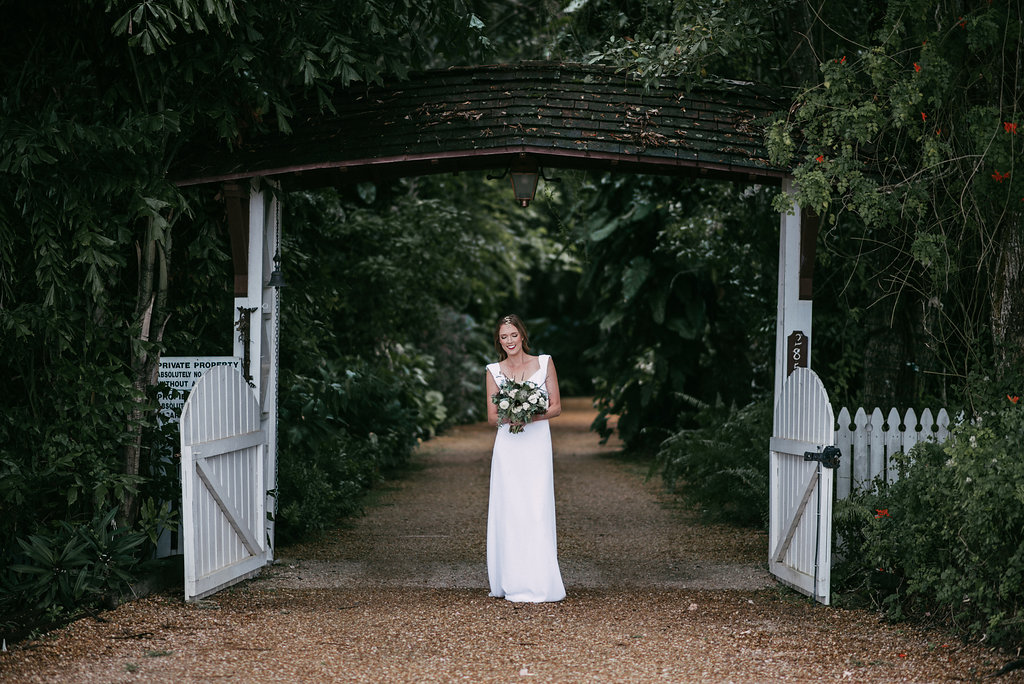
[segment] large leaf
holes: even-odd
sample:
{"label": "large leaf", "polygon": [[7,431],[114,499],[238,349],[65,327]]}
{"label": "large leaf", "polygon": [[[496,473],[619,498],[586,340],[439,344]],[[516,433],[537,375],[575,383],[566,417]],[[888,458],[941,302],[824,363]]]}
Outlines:
{"label": "large leaf", "polygon": [[632,259],[622,275],[622,295],[624,302],[630,302],[634,297],[647,279],[651,272],[651,263],[646,257],[638,256]]}

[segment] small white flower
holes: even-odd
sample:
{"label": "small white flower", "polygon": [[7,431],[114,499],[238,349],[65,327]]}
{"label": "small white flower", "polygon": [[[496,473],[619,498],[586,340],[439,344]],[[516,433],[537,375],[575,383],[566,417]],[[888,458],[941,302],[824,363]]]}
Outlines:
{"label": "small white flower", "polygon": [[503,399],[499,404],[499,408],[503,410],[507,410],[509,408],[510,404],[508,400],[507,399]]}
{"label": "small white flower", "polygon": [[532,404],[537,404],[539,400],[539,395],[535,393],[530,396],[529,401]]}

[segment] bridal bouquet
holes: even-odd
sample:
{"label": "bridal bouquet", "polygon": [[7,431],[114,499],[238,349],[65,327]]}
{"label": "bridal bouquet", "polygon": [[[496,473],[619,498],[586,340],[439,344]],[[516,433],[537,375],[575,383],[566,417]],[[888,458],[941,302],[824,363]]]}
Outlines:
{"label": "bridal bouquet", "polygon": [[492,396],[492,403],[497,404],[499,427],[502,422],[510,422],[510,433],[519,433],[523,431],[525,424],[531,422],[535,415],[544,413],[548,407],[548,397],[541,387],[529,381],[518,382],[506,379],[499,387],[499,391]]}

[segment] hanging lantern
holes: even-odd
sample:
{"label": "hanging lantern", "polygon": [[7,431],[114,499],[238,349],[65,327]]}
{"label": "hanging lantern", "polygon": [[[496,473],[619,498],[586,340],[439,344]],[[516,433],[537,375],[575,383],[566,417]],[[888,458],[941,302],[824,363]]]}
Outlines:
{"label": "hanging lantern", "polygon": [[523,156],[514,161],[510,168],[510,175],[516,202],[525,209],[534,198],[538,182],[539,174],[537,163],[533,158]]}

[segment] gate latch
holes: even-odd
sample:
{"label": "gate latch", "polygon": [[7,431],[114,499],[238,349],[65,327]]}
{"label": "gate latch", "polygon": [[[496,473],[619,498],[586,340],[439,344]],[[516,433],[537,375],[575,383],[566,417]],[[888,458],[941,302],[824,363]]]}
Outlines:
{"label": "gate latch", "polygon": [[841,452],[838,447],[834,446],[827,446],[820,452],[804,452],[804,461],[819,461],[825,467],[832,469],[838,468],[840,462]]}

